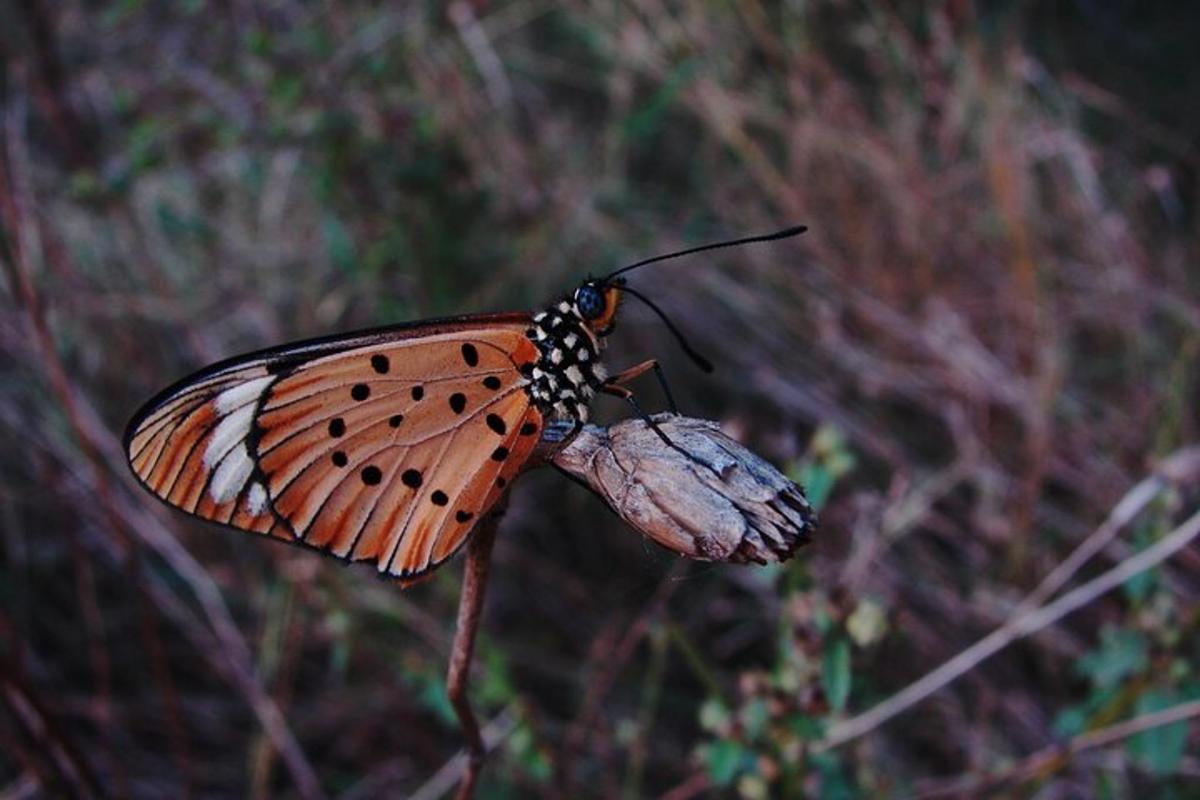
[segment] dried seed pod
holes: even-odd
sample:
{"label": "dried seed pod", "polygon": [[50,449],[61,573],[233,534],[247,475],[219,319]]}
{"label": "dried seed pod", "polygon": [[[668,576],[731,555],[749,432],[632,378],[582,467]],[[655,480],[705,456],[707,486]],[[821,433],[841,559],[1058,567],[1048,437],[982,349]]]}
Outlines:
{"label": "dried seed pod", "polygon": [[547,456],[549,461],[596,491],[627,524],[674,552],[700,560],[763,563],[784,561],[811,538],[817,519],[801,488],[765,461],[721,432],[714,422],[664,414],[653,418],[674,446],[667,445],[642,419],[629,419],[607,428],[587,425],[564,446]]}

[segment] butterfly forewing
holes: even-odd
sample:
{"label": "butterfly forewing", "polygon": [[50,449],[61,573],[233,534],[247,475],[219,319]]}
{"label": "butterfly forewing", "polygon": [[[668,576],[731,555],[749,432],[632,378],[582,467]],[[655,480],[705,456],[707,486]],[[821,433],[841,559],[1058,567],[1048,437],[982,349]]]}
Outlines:
{"label": "butterfly forewing", "polygon": [[205,518],[228,524],[239,515],[239,527],[258,532],[267,532],[277,520],[262,503],[260,493],[229,491],[219,487],[244,486],[253,466],[241,432],[251,423],[260,394],[272,379],[264,365],[254,363],[245,367],[225,370],[189,385],[164,400],[136,426],[126,444],[132,468],[150,490],[170,504]]}
{"label": "butterfly forewing", "polygon": [[261,353],[216,367],[172,388],[137,415],[126,438],[127,454],[138,478],[159,497],[190,513],[240,528],[298,541],[348,559],[376,563],[380,571],[409,578],[431,569],[453,554],[528,458],[541,432],[542,417],[530,401],[522,369],[537,360],[537,350],[525,335],[529,315],[506,315],[428,324]]}

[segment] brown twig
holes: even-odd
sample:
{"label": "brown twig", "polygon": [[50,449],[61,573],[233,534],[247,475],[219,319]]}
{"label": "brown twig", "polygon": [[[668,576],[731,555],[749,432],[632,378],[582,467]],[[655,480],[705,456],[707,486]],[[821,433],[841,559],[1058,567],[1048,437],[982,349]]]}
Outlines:
{"label": "brown twig", "polygon": [[[128,522],[130,516],[120,513],[103,454],[107,432],[71,381],[55,347],[28,261],[37,250],[40,232],[30,206],[30,192],[14,185],[20,174],[14,167],[25,162],[23,155],[10,152],[21,142],[19,121],[11,117],[4,122],[9,149],[0,170],[0,215],[13,257],[4,261],[33,330],[41,362],[77,443],[89,464],[92,487],[106,524],[122,556],[129,579],[138,596],[139,614],[149,614],[161,605],[149,596],[136,542],[146,541],[145,531]],[[190,582],[207,611],[225,651],[227,673],[248,698],[256,714],[285,761],[300,794],[308,799],[324,796],[315,773],[286,724],[281,712],[260,687],[251,667],[249,651],[225,609],[216,588],[198,576],[204,571],[188,559],[177,558],[173,566],[190,563],[196,568],[187,572],[194,578]],[[170,720],[176,706],[170,672],[164,662],[152,665],[156,679],[163,682],[164,707]],[[180,731],[172,731],[177,760],[186,760],[188,749]],[[167,537],[152,541],[176,557],[182,549],[163,545]],[[153,622],[143,622],[143,635],[157,637]],[[162,656],[161,644],[151,647],[151,659]],[[191,768],[184,764],[180,775],[187,777]],[[113,766],[120,775],[119,762]]]}
{"label": "brown twig", "polygon": [[[93,443],[82,429],[68,375],[58,355],[29,262],[41,251],[41,232],[32,210],[32,192],[24,166],[29,160],[22,129],[24,121],[23,107],[16,103],[2,121],[5,147],[0,154],[0,230],[4,235],[10,257],[3,261],[32,333],[52,392],[56,395],[68,423],[92,468],[103,505],[108,508],[107,476],[97,460]],[[122,762],[110,751],[113,740],[110,660],[103,639],[93,573],[80,549],[75,549],[74,559],[93,669],[96,674],[99,713],[108,732],[103,738],[102,745],[120,795],[129,794]],[[117,540],[125,550],[126,545],[117,531]]]}
{"label": "brown twig", "polygon": [[108,796],[79,749],[67,736],[32,690],[13,673],[5,661],[0,660],[0,699],[29,748],[23,747],[16,742],[18,753],[37,776],[44,791],[50,794],[61,792],[66,796],[81,798],[102,798]]}
{"label": "brown twig", "polygon": [[[467,773],[471,768],[471,754],[463,750],[450,759],[415,791],[408,796],[409,800],[437,800],[446,795],[457,783],[461,787]],[[481,737],[485,753],[490,752],[506,738],[516,726],[518,719],[511,708],[507,708],[482,727]]]}
{"label": "brown twig", "polygon": [[677,577],[686,566],[684,561],[676,561],[642,610],[632,622],[616,647],[603,654],[604,659],[598,672],[588,682],[588,688],[577,715],[566,736],[559,759],[558,780],[564,796],[572,796],[574,761],[582,750],[600,712],[604,701],[619,675],[649,631],[654,620],[660,616],[678,585]]}
{"label": "brown twig", "polygon": [[980,663],[1015,641],[1037,632],[1084,606],[1138,574],[1160,563],[1186,546],[1200,533],[1199,511],[1153,545],[1126,559],[1113,568],[1049,604],[1008,621],[988,635],[905,688],[865,712],[834,725],[815,749],[821,751],[835,748],[860,737],[908,709],[973,669]]}
{"label": "brown twig", "polygon": [[456,797],[460,800],[468,800],[472,797],[486,750],[468,694],[469,676],[477,630],[484,600],[492,550],[498,526],[506,508],[506,502],[502,500],[473,531],[469,540],[455,633],[447,674],[447,693],[457,715],[467,741],[467,757],[462,777]]}
{"label": "brown twig", "polygon": [[982,776],[972,775],[951,779],[936,787],[916,793],[915,798],[974,797],[1049,774],[1061,768],[1082,752],[1111,745],[1143,732],[1200,716],[1200,699],[1138,716],[1115,724],[1078,735],[1067,742],[1048,746],[1016,762],[996,773]]}

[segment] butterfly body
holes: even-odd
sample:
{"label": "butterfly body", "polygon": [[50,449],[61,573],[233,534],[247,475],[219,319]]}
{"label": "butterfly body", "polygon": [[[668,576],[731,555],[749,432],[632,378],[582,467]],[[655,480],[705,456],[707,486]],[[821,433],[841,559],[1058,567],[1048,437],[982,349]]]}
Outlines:
{"label": "butterfly body", "polygon": [[632,392],[618,385],[658,365],[651,360],[609,378],[599,358],[625,292],[656,312],[696,364],[711,370],[654,303],[627,285],[621,274],[658,261],[707,250],[796,235],[802,226],[774,234],[712,244],[638,262],[598,279],[587,279],[572,293],[537,313],[474,315],[413,323],[291,344],[227,360],[179,381],[146,403],[130,421],[124,440],[127,459],[138,480],[161,500],[200,518],[323,550],[346,560],[374,563],[380,572],[409,581],[440,565],[462,546],[477,521],[492,507],[532,455],[547,421],[569,420],[577,431],[587,419],[589,402],[602,390],[634,402]]}
{"label": "butterfly body", "polygon": [[566,298],[533,316],[532,325],[527,334],[539,349],[539,361],[530,371],[530,396],[547,419],[569,419],[581,423],[587,421],[589,402],[604,385],[608,373],[598,358],[603,346],[603,335],[582,312],[578,291],[574,297]]}

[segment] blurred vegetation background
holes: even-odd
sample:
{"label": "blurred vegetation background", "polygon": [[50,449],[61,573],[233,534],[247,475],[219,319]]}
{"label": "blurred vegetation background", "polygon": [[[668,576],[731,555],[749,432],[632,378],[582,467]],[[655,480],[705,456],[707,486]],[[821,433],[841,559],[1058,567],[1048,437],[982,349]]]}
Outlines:
{"label": "blurred vegetation background", "polygon": [[1150,549],[1200,504],[1195,482],[1200,301],[1197,193],[1200,164],[1200,13],[1186,5],[1109,2],[670,2],[178,0],[4,0],[0,171],[0,790],[6,798],[90,793],[136,797],[439,796],[453,781],[461,739],[443,693],[460,573],[457,562],[407,592],[322,557],[184,519],[134,487],[116,443],[127,416],[153,391],[212,360],[291,339],[435,315],[535,307],[593,274],[672,248],[806,222],[805,237],[648,268],[634,277],[720,367],[714,377],[696,374],[655,319],[633,306],[622,317],[608,363],[660,356],[687,413],[716,420],[806,484],[823,517],[817,544],[779,569],[684,563],[641,541],[584,491],[548,471],[522,478],[498,542],[473,691],[496,748],[484,774],[483,797],[847,797],[976,795],[990,788],[1017,796],[1197,796],[1200,558],[1194,545],[989,658],[967,659],[962,676],[893,718],[845,726],[990,632]]}

